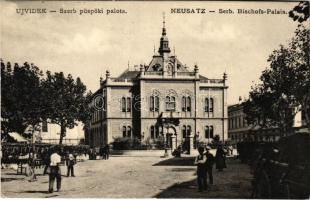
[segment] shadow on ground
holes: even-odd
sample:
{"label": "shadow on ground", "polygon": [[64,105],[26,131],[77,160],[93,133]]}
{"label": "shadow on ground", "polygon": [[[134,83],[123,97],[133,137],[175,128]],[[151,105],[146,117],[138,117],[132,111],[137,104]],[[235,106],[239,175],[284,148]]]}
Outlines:
{"label": "shadow on ground", "polygon": [[194,161],[195,157],[185,157],[177,158],[173,157],[173,158],[168,159],[160,161],[160,162],[153,164],[153,166],[194,166]]}
{"label": "shadow on ground", "polygon": [[24,180],[24,178],[1,178],[1,182],[7,182],[17,180]]}
{"label": "shadow on ground", "polygon": [[242,198],[248,199],[249,197],[248,192],[243,192],[242,189],[242,183],[227,183],[215,185],[208,186],[208,191],[198,192],[198,189],[196,179],[193,179],[193,180],[181,183],[177,183],[171,186],[154,196],[153,198],[185,198],[183,199],[192,198],[218,198],[223,199]]}
{"label": "shadow on ground", "polygon": [[28,191],[23,191],[23,193],[36,193],[49,194],[49,192],[45,190],[26,190]]}
{"label": "shadow on ground", "polygon": [[[240,199],[248,199],[250,196],[251,187],[250,182],[250,176],[246,170],[247,169],[246,165],[240,169],[240,165],[239,161],[234,158],[227,158],[227,162],[228,166],[223,172],[218,172],[214,166],[213,170],[213,174],[215,183],[214,185],[208,185],[208,190],[203,192],[198,192],[197,182],[195,178],[188,181],[176,183],[156,194],[153,198],[212,198],[231,199],[235,198]],[[157,165],[189,165],[194,166],[193,161],[194,158],[190,158],[173,158],[154,164]],[[184,168],[184,170],[190,170],[188,169],[195,170],[195,168]],[[172,170],[183,170],[183,169],[176,168]]]}

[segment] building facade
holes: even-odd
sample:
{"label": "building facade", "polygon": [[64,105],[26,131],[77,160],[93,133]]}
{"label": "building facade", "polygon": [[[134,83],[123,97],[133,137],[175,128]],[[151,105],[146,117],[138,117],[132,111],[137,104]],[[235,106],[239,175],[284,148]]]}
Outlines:
{"label": "building facade", "polygon": [[[245,141],[273,142],[277,141],[284,135],[278,127],[273,127],[263,128],[258,125],[248,124],[246,120],[246,116],[243,110],[244,108],[244,104],[242,101],[241,103],[229,106],[228,107],[228,138],[234,143]],[[294,126],[293,124],[294,131],[301,131],[306,126],[305,121],[302,116],[302,112],[297,112],[294,119]]]}
{"label": "building facade", "polygon": [[179,145],[188,142],[189,149],[195,141],[211,142],[214,135],[219,135],[221,140],[226,140],[228,127],[227,118],[227,87],[226,82],[227,76],[225,73],[221,79],[210,79],[204,76],[200,75],[198,66],[196,64],[192,70],[185,65],[181,63],[177,56],[171,55],[165,26],[163,26],[158,54],[154,55],[149,65],[141,65],[139,69],[132,70],[127,70],[118,77],[114,78],[111,77],[109,71],[107,71],[105,80],[101,79],[100,84],[100,89],[95,92],[91,104],[93,111],[90,128],[85,134],[85,139],[90,145],[95,147],[111,143],[116,137],[135,137],[142,141],[162,139],[170,148],[175,148]]}
{"label": "building facade", "polygon": [[[53,123],[52,124],[50,120],[45,120],[47,121],[42,122],[35,128],[33,142],[42,143],[55,144],[59,144],[61,128],[58,124]],[[63,139],[63,144],[70,145],[77,145],[83,142],[84,142],[84,136],[85,136],[83,128],[83,124],[79,121],[76,126],[74,126],[71,130],[70,128],[66,128],[66,135]],[[31,135],[33,131],[33,130],[32,126],[28,126],[23,133]]]}

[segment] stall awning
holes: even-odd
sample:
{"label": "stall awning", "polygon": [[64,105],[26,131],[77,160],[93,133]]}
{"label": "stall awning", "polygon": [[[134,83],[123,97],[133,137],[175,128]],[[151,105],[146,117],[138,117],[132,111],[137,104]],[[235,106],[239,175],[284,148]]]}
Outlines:
{"label": "stall awning", "polygon": [[18,133],[16,132],[12,132],[10,133],[9,134],[10,138],[11,137],[18,142],[27,142],[29,141]]}

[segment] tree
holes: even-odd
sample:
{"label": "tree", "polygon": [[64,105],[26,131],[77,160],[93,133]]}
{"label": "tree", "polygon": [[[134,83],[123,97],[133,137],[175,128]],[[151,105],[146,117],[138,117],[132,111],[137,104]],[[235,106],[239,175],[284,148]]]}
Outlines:
{"label": "tree", "polygon": [[263,127],[277,126],[286,133],[292,129],[295,114],[300,111],[304,113],[309,130],[310,130],[309,124],[310,86],[310,76],[309,53],[309,37],[310,33],[309,30],[302,25],[299,25],[294,36],[287,47],[281,45],[280,48],[272,52],[268,59],[270,63],[270,68],[264,70],[260,78],[262,82],[251,89],[249,100],[245,103],[244,110],[247,116],[248,123],[257,124]]}
{"label": "tree", "polygon": [[[8,62],[6,66],[2,61],[1,64],[1,116],[3,120],[1,124],[2,132],[2,136],[4,140],[10,131],[15,131],[23,134],[26,127],[30,126],[34,127],[38,126],[40,122],[44,119],[45,113],[45,103],[44,99],[42,95],[42,91],[41,82],[43,73],[39,69],[38,67],[33,64],[29,65],[26,61],[22,67],[15,63],[13,71],[10,63]],[[35,131],[33,127],[32,136]]]}
{"label": "tree", "polygon": [[66,135],[66,128],[72,128],[77,125],[77,121],[84,121],[88,119],[88,108],[89,107],[85,106],[86,102],[85,91],[86,93],[86,87],[78,77],[75,81],[73,77],[69,74],[66,78],[62,72],[52,74],[51,72],[47,71],[46,73],[46,77],[42,84],[44,88],[44,95],[48,100],[48,119],[50,119],[52,123],[58,124],[61,128],[59,144],[62,144],[63,139]]}
{"label": "tree", "polygon": [[302,22],[306,21],[309,17],[309,1],[305,1],[301,2],[296,6],[289,12],[289,17],[291,17],[295,22],[296,20],[301,23]]}

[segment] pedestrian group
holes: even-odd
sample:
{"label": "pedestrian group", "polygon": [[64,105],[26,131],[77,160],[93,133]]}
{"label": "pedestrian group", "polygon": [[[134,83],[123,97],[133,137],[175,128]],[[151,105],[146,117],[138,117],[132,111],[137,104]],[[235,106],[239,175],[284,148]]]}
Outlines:
{"label": "pedestrian group", "polygon": [[209,190],[208,189],[207,177],[209,180],[209,184],[213,186],[213,168],[214,162],[216,165],[216,169],[218,169],[218,171],[223,171],[223,168],[226,168],[226,160],[225,162],[226,154],[222,145],[219,145],[216,152],[216,156],[214,157],[210,152],[211,149],[208,145],[205,149],[205,147],[201,146],[198,147],[198,151],[199,155],[195,158],[195,160],[194,164],[197,165],[197,177],[198,191],[201,192],[205,190]]}

